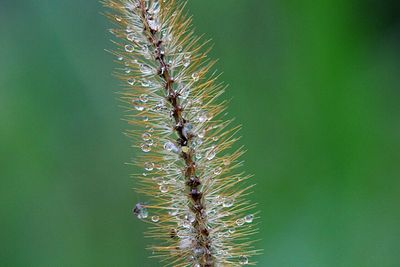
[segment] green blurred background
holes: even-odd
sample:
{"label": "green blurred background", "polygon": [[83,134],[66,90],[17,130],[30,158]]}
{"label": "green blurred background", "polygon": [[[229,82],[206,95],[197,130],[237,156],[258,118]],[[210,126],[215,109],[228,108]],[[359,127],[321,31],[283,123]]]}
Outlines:
{"label": "green blurred background", "polygon": [[[258,185],[252,198],[259,203],[262,216],[259,246],[264,249],[264,254],[257,258],[261,267],[400,267],[400,105],[400,1],[356,0],[265,0],[189,0],[189,6],[197,31],[213,39],[215,44],[212,56],[219,59],[218,68],[224,72],[223,78],[230,86],[226,97],[233,98],[229,111],[243,126],[241,143],[249,150],[244,158],[247,172],[256,174],[254,180]],[[123,164],[135,156],[122,132],[126,127],[115,95],[119,82],[109,75],[115,66],[104,48],[112,48],[106,29],[111,25],[99,14],[103,9],[97,1],[59,0],[0,0],[0,266],[10,267],[31,266],[159,266],[143,248],[150,241],[143,238],[144,225],[132,217],[131,208],[140,198],[130,189],[134,183],[128,176],[134,169]]]}

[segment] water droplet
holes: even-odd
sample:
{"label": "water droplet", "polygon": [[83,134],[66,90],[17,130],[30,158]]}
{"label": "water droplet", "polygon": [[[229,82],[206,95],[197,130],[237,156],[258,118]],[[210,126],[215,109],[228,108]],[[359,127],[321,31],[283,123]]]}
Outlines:
{"label": "water droplet", "polygon": [[130,25],[128,25],[126,29],[126,32],[129,33],[133,32],[133,27]]}
{"label": "water droplet", "polygon": [[245,215],[244,219],[246,223],[252,223],[254,218],[255,217],[251,214],[246,216]]}
{"label": "water droplet", "polygon": [[122,56],[118,56],[117,59],[118,61],[122,61],[124,58]]}
{"label": "water droplet", "polygon": [[242,256],[239,257],[239,263],[242,265],[248,264],[249,262],[247,257],[242,255]]}
{"label": "water droplet", "polygon": [[128,3],[130,2],[126,3],[125,8],[129,11],[133,11],[136,9],[134,8],[138,8],[140,6],[136,3]]}
{"label": "water droplet", "polygon": [[135,39],[135,34],[134,33],[130,33],[128,34],[127,35],[127,40],[132,41]]}
{"label": "water droplet", "polygon": [[193,249],[193,251],[195,255],[195,256],[199,257],[204,254],[205,251],[203,247],[197,247]]}
{"label": "water droplet", "polygon": [[151,139],[151,134],[146,132],[142,134],[142,139],[145,141],[147,141]]}
{"label": "water droplet", "polygon": [[161,184],[159,188],[162,193],[167,193],[169,190],[169,186],[165,184],[162,185]]}
{"label": "water droplet", "polygon": [[193,125],[189,123],[186,123],[183,128],[182,132],[184,136],[184,137],[188,138],[188,137],[191,133],[192,135]]}
{"label": "water droplet", "polygon": [[137,100],[133,100],[133,104],[135,109],[138,111],[142,111],[144,110],[144,106],[142,106],[140,102]]}
{"label": "water droplet", "polygon": [[157,1],[153,2],[153,3],[150,9],[149,8],[149,13],[152,14],[158,14],[160,10],[160,5],[158,1]]}
{"label": "water droplet", "polygon": [[205,133],[206,133],[205,129],[201,130],[198,134],[198,137],[202,139],[203,138],[205,137]]}
{"label": "water droplet", "polygon": [[141,85],[144,87],[149,87],[150,85],[150,83],[146,80],[144,78],[141,82]]}
{"label": "water droplet", "polygon": [[134,47],[131,45],[125,45],[125,51],[130,53],[134,51]]}
{"label": "water droplet", "polygon": [[199,79],[199,74],[197,73],[193,73],[192,76],[192,78],[196,83]]}
{"label": "water droplet", "polygon": [[148,74],[152,73],[152,71],[151,67],[148,67],[150,66],[144,64],[140,64],[140,71],[144,74]]}
{"label": "water droplet", "polygon": [[222,203],[223,207],[224,207],[228,208],[233,206],[234,202],[235,201],[231,198],[227,197],[228,198],[224,198]]}
{"label": "water droplet", "polygon": [[147,162],[144,164],[145,170],[150,171],[152,171],[154,168],[154,163],[150,162]]}
{"label": "water droplet", "polygon": [[190,59],[185,59],[183,62],[183,66],[186,68],[190,65],[191,61]]}
{"label": "water droplet", "polygon": [[207,157],[208,160],[211,160],[215,158],[216,154],[215,150],[213,148],[212,150],[208,152]]}
{"label": "water droplet", "polygon": [[122,20],[120,17],[116,16],[115,19],[117,22],[121,22]]}
{"label": "water droplet", "polygon": [[213,209],[207,212],[208,217],[209,216],[215,216],[217,212],[215,211],[217,210]]}
{"label": "water droplet", "polygon": [[177,146],[173,143],[169,141],[167,141],[164,145],[164,149],[168,151],[171,151],[177,153],[178,151],[178,150]]}
{"label": "water droplet", "polygon": [[134,85],[135,81],[135,79],[133,78],[129,78],[127,81],[128,84],[130,85]]}
{"label": "water droplet", "polygon": [[153,146],[154,142],[152,139],[148,139],[150,140],[146,140],[145,143],[150,146]]}
{"label": "water droplet", "polygon": [[223,162],[224,165],[226,166],[230,165],[230,160],[228,159],[224,159]]}
{"label": "water droplet", "polygon": [[199,114],[198,121],[201,123],[205,122],[205,120],[206,122],[208,118],[206,112],[201,112],[203,113]]}
{"label": "water droplet", "polygon": [[147,45],[143,45],[142,48],[142,53],[144,53],[146,55],[148,53],[149,49]]}
{"label": "water droplet", "polygon": [[221,174],[222,172],[222,167],[218,167],[214,169],[214,174],[217,175]]}
{"label": "water droplet", "polygon": [[142,94],[142,96],[141,94],[139,98],[140,100],[140,101],[144,103],[148,102],[148,96],[146,94]]}
{"label": "water droplet", "polygon": [[238,226],[243,226],[245,222],[244,219],[238,219],[237,218],[236,223]]}
{"label": "water droplet", "polygon": [[142,144],[141,146],[141,150],[146,153],[151,151],[151,146],[150,146],[147,144]]}
{"label": "water droplet", "polygon": [[146,116],[145,116],[141,119],[145,122],[146,122],[150,119]]}
{"label": "water droplet", "polygon": [[202,154],[198,152],[195,154],[196,159],[199,160],[202,158]]}
{"label": "water droplet", "polygon": [[132,211],[134,214],[135,215],[140,219],[144,219],[148,217],[148,212],[146,208],[144,207],[142,203],[137,203],[133,209]]}
{"label": "water droplet", "polygon": [[160,216],[152,216],[151,219],[153,222],[158,222],[160,218],[158,217]]}
{"label": "water droplet", "polygon": [[157,20],[151,19],[149,19],[148,22],[150,28],[154,31],[159,31],[160,29],[160,24]]}
{"label": "water droplet", "polygon": [[177,210],[174,206],[173,209],[169,211],[169,214],[172,216],[176,216],[178,213],[178,208]]}

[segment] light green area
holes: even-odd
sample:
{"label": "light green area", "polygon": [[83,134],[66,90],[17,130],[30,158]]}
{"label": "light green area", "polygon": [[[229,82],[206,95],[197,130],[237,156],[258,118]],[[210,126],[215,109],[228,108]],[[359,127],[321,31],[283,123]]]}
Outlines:
{"label": "light green area", "polygon": [[[249,150],[244,157],[247,172],[255,174],[254,181],[257,185],[253,197],[262,213],[260,244],[265,253],[257,259],[261,267],[400,267],[400,125],[399,121],[400,109],[400,19],[394,15],[389,2],[329,0],[324,1],[190,0],[189,6],[198,33],[204,33],[216,43],[211,56],[220,58],[217,68],[224,72],[223,78],[230,86],[226,96],[232,99],[229,111],[243,126],[241,143]],[[144,225],[132,217],[130,210],[140,198],[130,189],[135,183],[128,177],[135,169],[123,164],[135,156],[122,132],[125,127],[115,94],[120,83],[109,75],[115,66],[111,56],[102,50],[110,47],[107,20],[99,14],[104,9],[95,1],[0,0],[0,266],[14,267],[75,266],[159,266],[144,248],[149,241],[143,238]]]}

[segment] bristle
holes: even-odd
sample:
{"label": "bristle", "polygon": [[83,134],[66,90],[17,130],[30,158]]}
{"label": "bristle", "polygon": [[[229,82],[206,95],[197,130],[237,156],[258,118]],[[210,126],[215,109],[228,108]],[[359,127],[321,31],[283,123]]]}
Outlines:
{"label": "bristle", "polygon": [[120,98],[127,109],[126,121],[133,127],[125,133],[134,140],[133,146],[143,153],[135,160],[135,164],[141,171],[135,176],[135,189],[147,199],[133,207],[133,212],[138,218],[151,224],[146,236],[154,238],[157,245],[150,247],[153,253],[165,266],[231,266],[254,265],[252,257],[260,252],[253,247],[255,240],[251,239],[257,231],[255,221],[257,213],[252,212],[256,206],[245,199],[252,186],[245,185],[250,176],[236,171],[242,164],[239,158],[244,153],[243,148],[232,150],[239,137],[237,136],[240,126],[231,127],[233,120],[225,119],[226,101],[219,100],[226,87],[218,81],[219,75],[212,71],[215,61],[208,58],[208,42],[195,35],[191,27],[191,18],[185,15],[185,3],[173,0],[105,0],[104,5],[111,9],[111,13],[106,15],[117,27],[111,31],[117,38],[113,54],[122,66],[114,75],[124,83]]}

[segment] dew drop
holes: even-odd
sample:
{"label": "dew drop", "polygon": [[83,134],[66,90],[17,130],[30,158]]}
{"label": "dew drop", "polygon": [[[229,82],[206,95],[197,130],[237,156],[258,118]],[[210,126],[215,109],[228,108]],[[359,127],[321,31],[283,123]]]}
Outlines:
{"label": "dew drop", "polygon": [[208,153],[207,158],[209,160],[211,160],[215,158],[216,154],[215,150],[213,149]]}
{"label": "dew drop", "polygon": [[149,19],[148,22],[150,28],[155,31],[159,31],[160,29],[160,23],[156,20]]}
{"label": "dew drop", "polygon": [[239,257],[239,263],[242,265],[248,264],[249,262],[247,257],[242,255],[242,256]]}
{"label": "dew drop", "polygon": [[223,162],[224,165],[226,166],[230,165],[230,160],[228,159],[224,159]]}
{"label": "dew drop", "polygon": [[148,86],[149,88],[150,84],[147,80],[143,79],[141,82],[141,84],[142,86],[147,88]]}
{"label": "dew drop", "polygon": [[134,41],[135,37],[135,34],[134,33],[131,33],[127,34],[127,40],[132,41]]}
{"label": "dew drop", "polygon": [[140,71],[144,74],[148,74],[152,73],[152,70],[148,65],[142,64],[140,66]]}
{"label": "dew drop", "polygon": [[142,134],[142,139],[145,141],[147,141],[151,139],[151,134],[146,132]]}
{"label": "dew drop", "polygon": [[231,198],[227,197],[228,198],[224,198],[222,203],[223,207],[228,208],[233,206],[234,202],[235,201]]}
{"label": "dew drop", "polygon": [[125,45],[125,51],[130,53],[134,51],[134,47],[131,45]]}
{"label": "dew drop", "polygon": [[142,203],[137,203],[133,209],[132,211],[134,214],[135,215],[140,219],[144,219],[148,217],[148,212],[146,208],[144,207]]}
{"label": "dew drop", "polygon": [[129,33],[133,32],[133,27],[130,25],[128,25],[126,29],[126,32]]}
{"label": "dew drop", "polygon": [[208,118],[206,113],[204,112],[200,114],[198,118],[198,121],[201,123],[205,123],[203,122],[207,121]]}
{"label": "dew drop", "polygon": [[188,138],[188,137],[191,133],[192,135],[193,125],[189,123],[186,123],[183,128],[182,132],[185,137]]}
{"label": "dew drop", "polygon": [[160,10],[160,3],[159,5],[158,1],[155,2],[154,1],[149,11],[149,13],[154,14],[158,14]]}
{"label": "dew drop", "polygon": [[147,45],[143,45],[142,48],[142,53],[147,54],[149,49]]}
{"label": "dew drop", "polygon": [[134,85],[135,83],[135,79],[133,78],[129,78],[127,81],[129,85]]}
{"label": "dew drop", "polygon": [[182,89],[180,93],[180,98],[184,99],[184,100],[188,98],[190,93],[190,91],[188,87],[186,87]]}
{"label": "dew drop", "polygon": [[168,151],[178,152],[178,149],[175,144],[174,145],[171,141],[167,141],[164,145],[164,149]]}
{"label": "dew drop", "polygon": [[141,146],[141,150],[146,153],[151,151],[151,146],[150,146],[147,144],[142,144]]}
{"label": "dew drop", "polygon": [[209,216],[215,216],[217,213],[215,209],[213,209],[207,212],[208,217]]}
{"label": "dew drop", "polygon": [[203,138],[205,137],[205,133],[206,133],[205,129],[201,130],[198,134],[198,137],[202,139]]}
{"label": "dew drop", "polygon": [[140,102],[136,100],[133,101],[134,107],[137,111],[142,111],[144,110],[144,106],[142,106]]}
{"label": "dew drop", "polygon": [[146,139],[145,143],[150,146],[152,146],[154,143],[155,142],[151,139],[147,140]]}
{"label": "dew drop", "polygon": [[255,217],[251,214],[246,216],[245,215],[244,219],[246,223],[252,223],[254,218]]}
{"label": "dew drop", "polygon": [[150,162],[146,162],[144,165],[145,170],[150,171],[152,171],[154,168],[154,163]]}
{"label": "dew drop", "polygon": [[183,65],[186,69],[190,64],[191,63],[190,59],[186,59],[183,61]]}
{"label": "dew drop", "polygon": [[199,74],[197,73],[193,73],[192,76],[192,78],[196,83],[199,79]]}
{"label": "dew drop", "polygon": [[193,250],[193,251],[195,255],[195,256],[199,257],[204,254],[204,248],[199,246],[200,247],[195,247]]}
{"label": "dew drop", "polygon": [[140,100],[140,101],[144,103],[148,102],[148,96],[146,94],[142,94],[142,96],[141,94],[139,98]]}
{"label": "dew drop", "polygon": [[118,61],[122,61],[124,58],[122,56],[118,56],[117,59]]}
{"label": "dew drop", "polygon": [[214,174],[217,175],[221,174],[222,172],[222,167],[216,167],[218,168],[214,169]]}
{"label": "dew drop", "polygon": [[153,222],[158,222],[160,218],[158,217],[160,216],[152,216],[151,219]]}
{"label": "dew drop", "polygon": [[123,20],[121,18],[116,16],[115,19],[117,22],[121,22]]}
{"label": "dew drop", "polygon": [[178,209],[174,208],[173,209],[169,211],[169,214],[172,216],[176,216],[178,213]]}
{"label": "dew drop", "polygon": [[244,219],[238,219],[237,218],[236,223],[238,226],[243,226],[245,222]]}
{"label": "dew drop", "polygon": [[169,186],[165,184],[162,185],[161,184],[159,188],[162,193],[167,193],[169,190]]}

